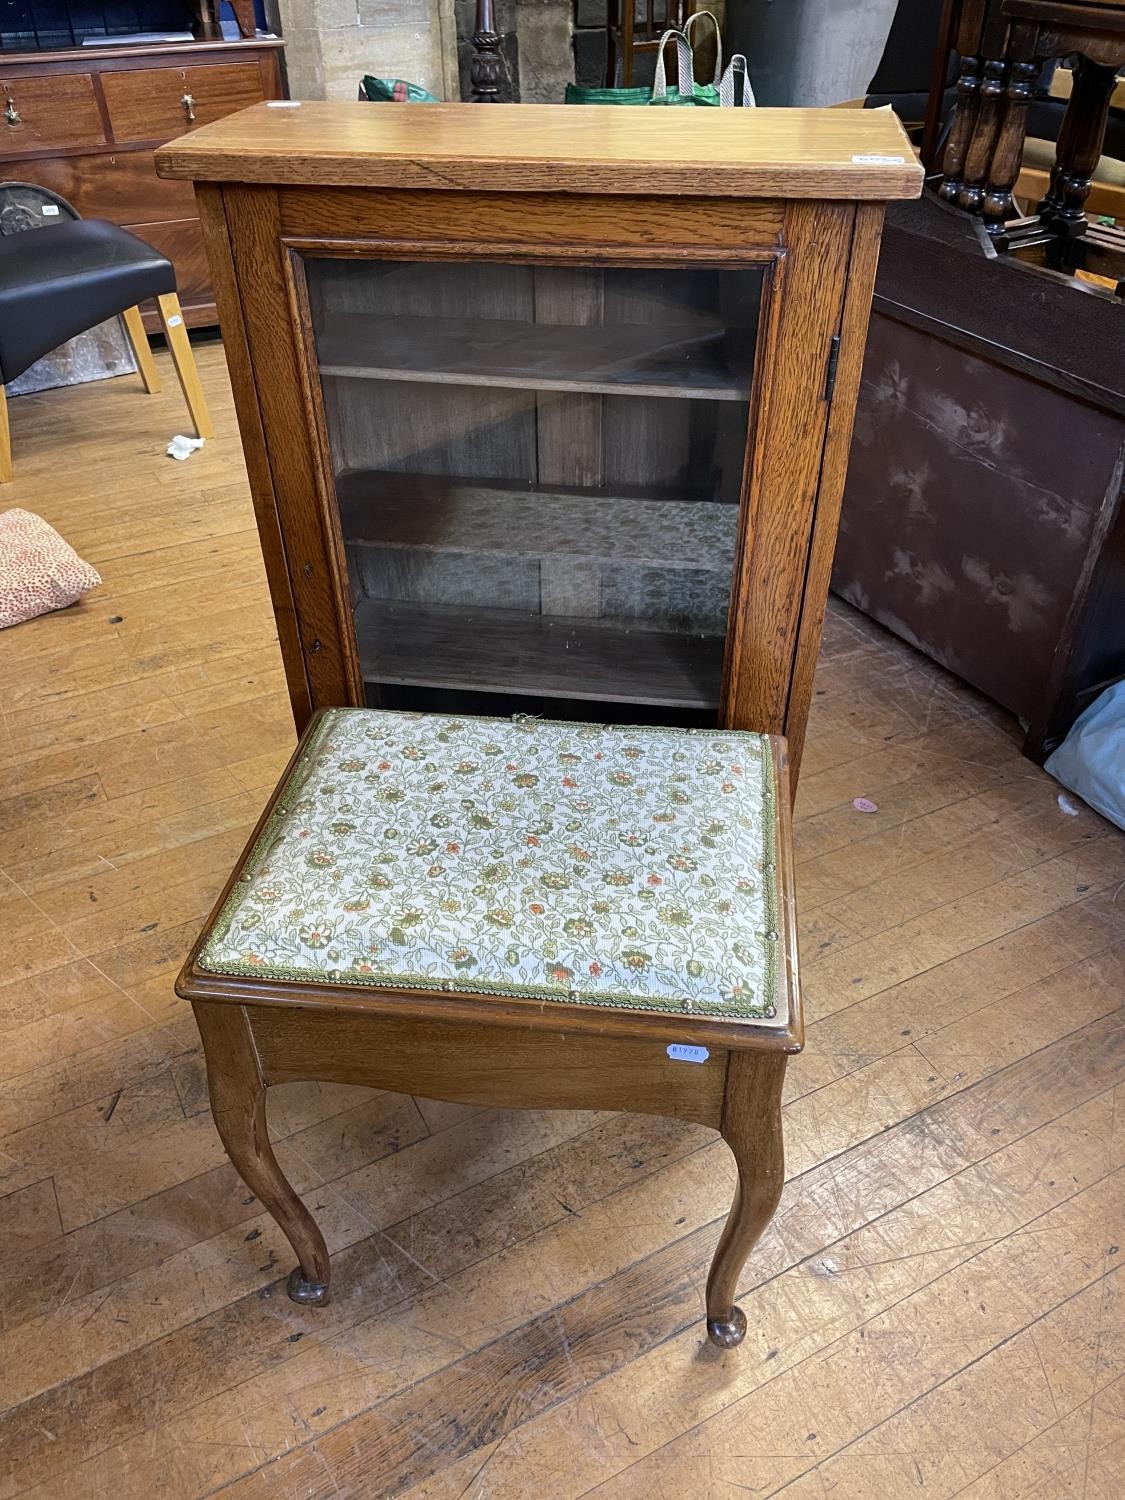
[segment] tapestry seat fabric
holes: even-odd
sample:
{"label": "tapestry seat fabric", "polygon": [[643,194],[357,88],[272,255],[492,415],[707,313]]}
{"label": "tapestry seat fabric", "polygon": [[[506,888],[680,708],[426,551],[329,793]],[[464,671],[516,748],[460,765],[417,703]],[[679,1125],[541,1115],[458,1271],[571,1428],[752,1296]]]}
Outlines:
{"label": "tapestry seat fabric", "polygon": [[776,777],[769,739],[752,733],[578,724],[525,717],[501,719],[338,708],[321,716],[200,951],[197,966],[204,971],[333,985],[453,991],[784,1025],[777,884]]}

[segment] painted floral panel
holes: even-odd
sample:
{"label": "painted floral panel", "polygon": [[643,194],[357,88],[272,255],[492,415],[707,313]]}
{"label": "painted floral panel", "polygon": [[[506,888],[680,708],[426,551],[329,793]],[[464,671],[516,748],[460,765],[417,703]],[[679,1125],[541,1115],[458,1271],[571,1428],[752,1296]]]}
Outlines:
{"label": "painted floral panel", "polygon": [[203,970],[268,978],[515,995],[585,1004],[783,1022],[777,995],[779,934],[775,880],[775,777],[768,739],[749,733],[612,726],[342,709],[321,718],[199,957]]}

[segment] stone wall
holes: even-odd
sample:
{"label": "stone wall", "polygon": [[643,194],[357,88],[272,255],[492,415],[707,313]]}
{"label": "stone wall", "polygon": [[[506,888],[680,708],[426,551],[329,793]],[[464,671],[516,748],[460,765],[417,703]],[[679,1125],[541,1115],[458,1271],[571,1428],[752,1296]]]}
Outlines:
{"label": "stone wall", "polygon": [[575,26],[573,42],[575,81],[583,86],[595,87],[604,86],[609,51],[608,26],[610,0],[574,0]]}
{"label": "stone wall", "polygon": [[574,28],[574,0],[516,0],[516,25],[519,54],[519,97],[523,103],[562,103],[566,84],[574,81],[574,59],[572,47]]}
{"label": "stone wall", "polygon": [[278,0],[279,19],[285,42],[290,94],[298,99],[355,98],[360,78],[366,73],[415,82],[440,98],[457,98],[456,37],[452,0]]}
{"label": "stone wall", "polygon": [[729,0],[727,34],[730,50],[746,53],[758,104],[765,106],[825,107],[864,95],[881,57],[899,0],[786,0],[782,5],[770,0]]}

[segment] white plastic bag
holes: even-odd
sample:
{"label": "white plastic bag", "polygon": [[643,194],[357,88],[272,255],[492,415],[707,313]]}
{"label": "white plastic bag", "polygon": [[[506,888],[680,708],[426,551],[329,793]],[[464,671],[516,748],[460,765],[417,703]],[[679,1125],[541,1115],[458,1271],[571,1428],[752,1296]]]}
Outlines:
{"label": "white plastic bag", "polygon": [[1105,690],[1077,719],[1062,743],[1045,762],[1045,769],[1063,785],[1078,795],[1090,806],[1125,830],[1125,680]]}
{"label": "white plastic bag", "polygon": [[195,452],[204,446],[204,438],[190,437],[178,433],[167,446],[166,455],[180,461],[185,461]]}

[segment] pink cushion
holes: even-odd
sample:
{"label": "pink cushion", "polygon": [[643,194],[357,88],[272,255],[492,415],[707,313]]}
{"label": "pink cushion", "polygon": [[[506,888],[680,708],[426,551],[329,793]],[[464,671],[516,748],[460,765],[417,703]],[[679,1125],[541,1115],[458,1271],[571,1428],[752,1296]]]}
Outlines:
{"label": "pink cushion", "polygon": [[0,628],[16,624],[44,613],[71,605],[102,581],[96,570],[80,558],[70,545],[41,517],[20,509],[12,509],[0,514]]}

